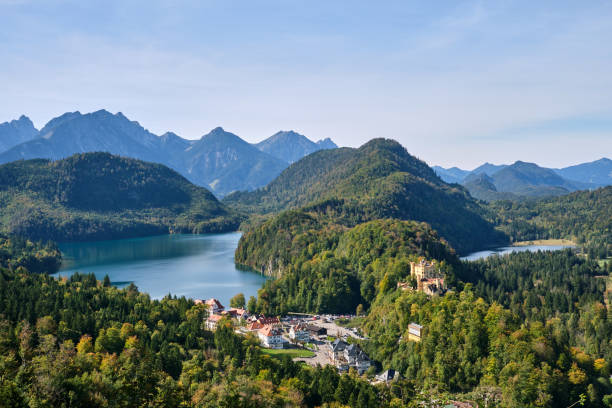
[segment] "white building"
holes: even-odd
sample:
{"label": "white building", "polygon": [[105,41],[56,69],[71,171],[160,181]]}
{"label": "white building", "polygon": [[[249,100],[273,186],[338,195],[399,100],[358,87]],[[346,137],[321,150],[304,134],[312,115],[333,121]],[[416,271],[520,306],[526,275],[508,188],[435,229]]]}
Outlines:
{"label": "white building", "polygon": [[310,333],[306,324],[301,323],[290,326],[289,337],[293,340],[301,342],[308,342],[310,339]]}
{"label": "white building", "polygon": [[218,323],[223,317],[223,316],[215,314],[213,314],[208,317],[205,322],[205,325],[207,329],[213,331],[217,329]]}
{"label": "white building", "polygon": [[269,348],[275,349],[279,349],[283,348],[284,341],[282,337],[282,332],[281,330],[270,325],[261,328],[258,332],[258,336],[263,346]]}

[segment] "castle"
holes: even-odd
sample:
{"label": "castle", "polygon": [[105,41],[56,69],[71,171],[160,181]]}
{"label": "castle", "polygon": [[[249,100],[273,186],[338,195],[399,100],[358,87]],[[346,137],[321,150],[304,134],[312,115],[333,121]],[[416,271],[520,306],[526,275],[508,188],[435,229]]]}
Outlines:
{"label": "castle", "polygon": [[[435,260],[431,262],[427,262],[424,258],[417,262],[410,262],[411,276],[417,281],[417,290],[425,293],[429,295],[432,295],[444,293],[447,289],[444,281],[444,278],[437,265]],[[398,283],[398,287],[405,288],[405,284]]]}

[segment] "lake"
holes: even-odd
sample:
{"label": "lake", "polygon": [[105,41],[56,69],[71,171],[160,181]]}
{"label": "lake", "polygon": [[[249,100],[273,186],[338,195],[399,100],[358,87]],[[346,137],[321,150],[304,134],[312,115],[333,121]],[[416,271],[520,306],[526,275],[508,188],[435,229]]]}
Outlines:
{"label": "lake", "polygon": [[575,247],[571,245],[525,245],[523,246],[515,246],[503,247],[492,250],[487,250],[475,252],[460,258],[464,260],[472,261],[485,258],[494,254],[501,255],[517,252],[529,251],[533,252],[542,251],[552,251]]}
{"label": "lake", "polygon": [[59,244],[63,257],[62,267],[54,276],[69,276],[76,272],[94,273],[100,281],[107,274],[114,286],[123,287],[133,282],[141,291],[149,293],[152,298],[159,299],[168,294],[204,299],[212,297],[218,298],[225,306],[229,306],[229,298],[238,293],[244,293],[247,300],[252,295],[256,295],[266,278],[258,273],[237,269],[234,262],[234,255],[241,233],[236,233],[194,235],[186,234],[166,235],[132,239],[71,243]]}

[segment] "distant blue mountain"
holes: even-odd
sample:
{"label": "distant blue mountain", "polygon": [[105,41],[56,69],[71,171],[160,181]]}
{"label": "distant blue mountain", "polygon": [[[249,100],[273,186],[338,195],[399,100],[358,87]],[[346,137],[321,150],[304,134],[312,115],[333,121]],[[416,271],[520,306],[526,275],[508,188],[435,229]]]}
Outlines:
{"label": "distant blue mountain", "polygon": [[471,171],[463,170],[457,167],[454,167],[446,169],[439,166],[433,166],[432,168],[440,178],[444,181],[448,183],[458,183],[458,184],[462,183],[465,178],[470,174]]}
{"label": "distant blue mountain", "polygon": [[612,185],[612,160],[605,158],[593,162],[581,164],[560,169],[550,169],[541,167],[536,164],[518,161],[511,165],[497,165],[486,163],[471,171],[462,170],[456,167],[447,169],[437,166],[432,167],[444,181],[463,184],[474,197],[488,201],[499,199],[519,199],[523,197],[539,197],[561,195],[578,190],[591,189],[603,186]]}
{"label": "distant blue mountain", "polygon": [[187,140],[171,132],[158,136],[145,129],[137,122],[131,121],[121,113],[113,114],[105,110],[89,113],[69,112],[51,120],[38,132],[30,120],[24,115],[17,121],[0,124],[0,164],[22,159],[44,158],[56,160],[65,158],[77,153],[104,152],[167,165],[180,173],[194,183],[209,188],[220,197],[237,190],[250,190],[264,186],[273,179],[292,162],[315,151],[336,146],[329,138],[315,143],[305,137],[294,132],[280,132],[256,145],[252,145],[233,134],[217,128],[197,141]]}
{"label": "distant blue mountain", "polygon": [[33,139],[37,137],[38,131],[34,126],[30,119],[26,116],[22,115],[18,120],[13,120],[9,122],[0,123],[0,152],[7,150],[17,145]]}
{"label": "distant blue mountain", "polygon": [[480,166],[471,171],[471,173],[477,174],[481,174],[483,173],[489,176],[491,176],[500,170],[508,166],[503,164],[501,165],[497,165],[486,162]]}
{"label": "distant blue mountain", "polygon": [[612,184],[612,160],[607,158],[603,158],[592,162],[580,164],[559,169],[552,169],[559,175],[567,179],[586,183],[590,183],[596,186],[606,186]]}
{"label": "distant blue mountain", "polygon": [[233,133],[227,132],[222,127],[217,127],[187,148],[183,155],[183,173],[189,179],[201,185],[205,185],[214,191],[219,197],[239,190],[252,190],[267,184],[279,175],[289,164],[259,150]]}
{"label": "distant blue mountain", "polygon": [[338,147],[328,138],[315,143],[304,136],[294,131],[281,131],[268,138],[254,145],[258,149],[279,159],[291,163],[293,163],[310,154],[323,149],[332,149]]}

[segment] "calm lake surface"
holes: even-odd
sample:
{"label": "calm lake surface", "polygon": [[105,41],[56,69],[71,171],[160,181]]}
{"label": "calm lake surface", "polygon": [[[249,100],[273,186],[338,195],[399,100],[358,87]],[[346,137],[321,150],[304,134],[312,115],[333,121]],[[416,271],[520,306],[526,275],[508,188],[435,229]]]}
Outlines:
{"label": "calm lake surface", "polygon": [[236,269],[233,255],[242,233],[237,233],[192,235],[186,234],[166,235],[133,239],[72,243],[59,244],[63,257],[62,268],[53,276],[69,276],[76,272],[94,273],[100,281],[107,274],[115,286],[123,287],[133,282],[142,292],[148,292],[152,298],[158,299],[168,294],[204,299],[212,297],[218,298],[225,306],[229,306],[229,298],[238,293],[244,293],[247,300],[252,295],[256,295],[266,278],[258,273]]}
{"label": "calm lake surface", "polygon": [[542,251],[550,251],[559,250],[567,248],[571,248],[574,246],[568,245],[530,245],[526,246],[504,247],[492,250],[488,250],[475,252],[460,258],[464,260],[472,261],[485,258],[495,254],[502,255],[514,252],[518,252],[529,251],[533,252]]}

